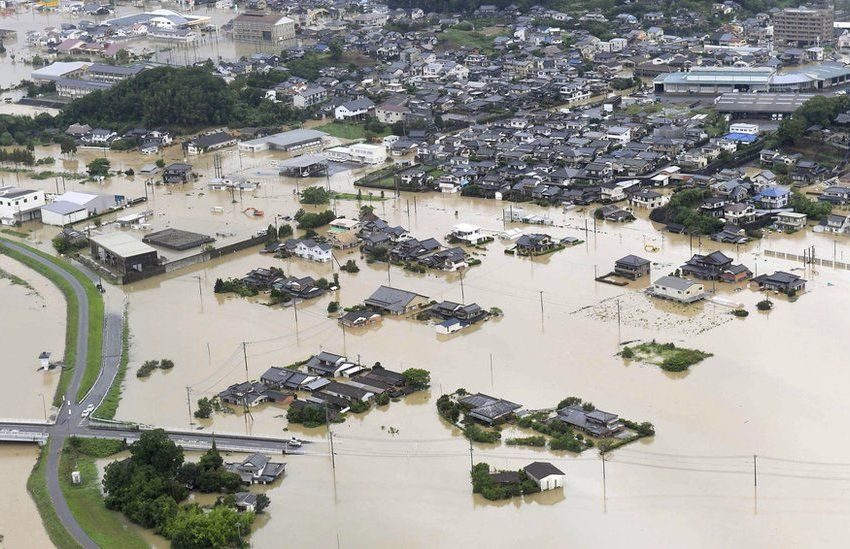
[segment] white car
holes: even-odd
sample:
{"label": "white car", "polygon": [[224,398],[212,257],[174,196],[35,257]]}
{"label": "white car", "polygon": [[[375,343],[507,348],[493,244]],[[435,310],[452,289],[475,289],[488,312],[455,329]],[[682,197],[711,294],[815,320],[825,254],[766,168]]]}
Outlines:
{"label": "white car", "polygon": [[302,441],[295,437],[293,437],[289,440],[288,445],[292,447],[299,447],[302,445]]}
{"label": "white car", "polygon": [[94,405],[90,404],[82,411],[81,416],[83,418],[87,418],[91,413],[94,409]]}

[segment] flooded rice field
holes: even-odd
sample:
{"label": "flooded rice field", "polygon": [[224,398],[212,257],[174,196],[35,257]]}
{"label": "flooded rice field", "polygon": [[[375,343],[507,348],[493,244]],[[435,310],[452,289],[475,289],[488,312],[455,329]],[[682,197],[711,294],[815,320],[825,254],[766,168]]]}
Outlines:
{"label": "flooded rice field", "polygon": [[[402,536],[413,547],[482,543],[501,547],[529,541],[544,546],[606,542],[651,547],[670,541],[686,546],[825,546],[849,532],[845,517],[850,510],[850,466],[843,458],[850,446],[840,435],[850,374],[842,361],[850,300],[850,271],[815,268],[766,256],[766,249],[797,253],[813,244],[821,257],[844,259],[850,252],[846,240],[818,234],[776,235],[738,247],[660,233],[643,215],[628,225],[594,224],[589,211],[570,211],[524,206],[527,212],[548,213],[556,224],[550,228],[503,223],[504,203],[436,194],[388,196],[386,201],[373,203],[377,214],[421,237],[444,238],[454,223],[467,222],[495,232],[513,228],[581,238],[583,243],[534,260],[503,253],[514,244],[497,239],[477,254],[483,263],[463,273],[415,274],[382,264],[367,264],[358,251],[334,252],[338,262],[357,260],[360,273],[339,272],[338,264],[276,259],[251,250],[123,287],[128,297],[131,332],[130,366],[117,418],[164,426],[308,438],[305,455],[288,457],[285,479],[271,488],[268,518],[251,536],[256,548],[288,543],[323,547],[383,546]],[[518,468],[536,460],[552,461],[567,473],[566,489],[493,504],[471,494],[468,477],[471,450],[465,438],[438,417],[434,404],[438,396],[461,387],[505,398],[532,408],[546,408],[573,394],[627,418],[655,423],[657,435],[610,453],[604,467],[595,449],[579,455],[502,445],[473,445],[473,459],[501,468]],[[299,361],[323,349],[397,370],[417,366],[431,371],[431,390],[333,425],[335,456],[331,460],[326,430],[287,426],[284,406],[268,405],[202,420],[191,419],[186,404],[187,386],[192,403],[243,379],[257,379],[267,368]],[[326,184],[326,180],[297,181],[276,177],[271,154],[240,156],[224,151],[225,171],[241,171],[263,181],[259,189],[233,201],[229,193],[206,190],[212,159],[189,159],[204,176],[183,188],[155,187],[148,203],[130,211],[155,210],[153,228],[171,226],[194,231],[252,233],[297,210],[296,185]],[[646,279],[621,287],[596,282],[594,277],[611,271],[615,260],[631,252],[653,261],[651,280],[673,271],[694,253],[719,249],[756,272],[792,271],[810,280],[805,293],[794,302],[775,296],[771,313],[756,312],[755,305],[764,295],[744,286],[706,283],[706,290],[749,309],[749,318],[733,318],[727,308],[706,301],[685,307],[645,297]],[[359,303],[383,283],[430,296],[503,309],[504,316],[450,336],[436,335],[433,326],[407,318],[386,318],[377,326],[344,330],[325,311],[330,300],[349,306]],[[240,277],[255,267],[279,266],[288,274],[330,278],[338,272],[341,288],[296,309],[267,305],[263,296],[249,299],[212,293],[215,278]],[[699,349],[714,355],[682,374],[616,357],[621,342],[653,339]],[[84,187],[133,196],[144,194],[143,179],[137,176]],[[170,358],[177,366],[139,380],[134,372],[144,360]],[[334,191],[353,192],[356,174],[342,171],[329,180]],[[138,156],[109,153],[114,167],[152,162]],[[355,216],[360,206],[356,201],[340,200],[332,205],[339,215]],[[31,239],[48,246],[51,229],[38,229]],[[26,186],[50,189],[57,182],[26,180]],[[261,219],[241,213],[248,205],[266,212]],[[754,454],[758,454],[758,488],[754,487]],[[99,153],[83,150],[79,162]]]}

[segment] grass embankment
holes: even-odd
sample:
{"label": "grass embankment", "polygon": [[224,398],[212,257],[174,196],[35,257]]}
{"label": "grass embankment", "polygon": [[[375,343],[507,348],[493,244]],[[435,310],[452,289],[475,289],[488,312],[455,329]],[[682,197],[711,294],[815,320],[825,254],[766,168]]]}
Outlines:
{"label": "grass embankment", "polygon": [[624,347],[620,354],[624,358],[630,358],[657,365],[666,371],[679,372],[686,370],[691,366],[713,355],[699,350],[677,347],[672,343],[663,344],[652,341],[629,347]]}
{"label": "grass embankment", "polygon": [[[85,290],[89,306],[88,347],[87,361],[81,384],[76,396],[79,400],[86,394],[96,380],[101,367],[104,309],[103,301],[99,292],[90,279],[68,262],[27,246],[28,250],[53,263],[65,270],[78,280]],[[51,281],[60,289],[66,298],[67,320],[64,362],[66,366],[62,371],[53,401],[54,406],[60,405],[71,379],[76,357],[77,326],[79,315],[79,302],[69,282],[42,264],[15,250],[0,246],[0,252],[22,263]],[[5,240],[0,236],[0,241]]]}
{"label": "grass embankment", "polygon": [[127,310],[125,309],[123,317],[122,332],[122,344],[121,357],[117,374],[110,387],[104,399],[91,416],[100,419],[114,419],[116,413],[121,399],[122,387],[128,367],[129,359],[129,323]]}
{"label": "grass embankment", "polygon": [[[84,530],[100,547],[147,548],[148,544],[120,519],[120,514],[106,509],[100,489],[100,478],[95,460],[113,455],[125,449],[123,441],[102,439],[83,439],[71,437],[65,445],[60,459],[59,472],[60,486],[70,509],[75,518]],[[80,471],[81,483],[75,486],[71,481],[71,471]]]}
{"label": "grass embankment", "polygon": [[348,200],[352,201],[365,202],[378,202],[386,200],[386,198],[369,194],[361,194],[351,193],[335,192],[330,193],[332,198],[338,200]]}
{"label": "grass embankment", "polygon": [[35,503],[49,537],[55,546],[60,549],[77,549],[81,547],[67,531],[61,523],[50,499],[46,483],[46,457],[49,450],[49,441],[41,450],[35,466],[27,481],[27,488]]}
{"label": "grass embankment", "polygon": [[2,228],[4,229],[0,229],[0,232],[13,236],[21,238],[26,238],[30,235],[29,234],[24,232],[6,228]]}

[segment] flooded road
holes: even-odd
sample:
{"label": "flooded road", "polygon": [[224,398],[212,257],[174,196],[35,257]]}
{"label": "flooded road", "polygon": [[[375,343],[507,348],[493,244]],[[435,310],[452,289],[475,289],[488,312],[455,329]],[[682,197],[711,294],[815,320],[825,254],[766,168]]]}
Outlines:
{"label": "flooded road", "polygon": [[[117,418],[186,429],[192,423],[185,401],[213,395],[230,384],[259,377],[268,367],[285,365],[325,349],[397,370],[417,366],[432,371],[432,390],[334,425],[334,470],[324,430],[286,426],[284,406],[264,405],[251,413],[216,414],[195,427],[218,431],[301,436],[318,441],[306,447],[310,455],[288,457],[285,479],[271,490],[267,522],[260,524],[251,538],[256,548],[303,543],[319,547],[383,546],[400,537],[413,547],[484,543],[501,547],[529,541],[544,546],[608,542],[652,548],[667,543],[697,547],[740,546],[830,546],[850,532],[845,518],[850,509],[850,444],[841,435],[850,375],[843,362],[850,292],[850,271],[808,267],[766,256],[766,249],[796,253],[813,244],[822,258],[850,259],[850,241],[810,232],[768,237],[740,247],[660,233],[643,215],[631,225],[594,224],[589,212],[524,207],[528,213],[548,213],[557,226],[537,227],[502,223],[503,203],[436,194],[403,196],[375,204],[378,215],[410,229],[415,237],[443,239],[453,225],[465,221],[495,232],[514,227],[585,240],[582,244],[534,260],[504,254],[513,243],[496,240],[481,253],[482,264],[460,274],[414,274],[383,264],[367,265],[358,252],[334,252],[338,262],[356,259],[360,273],[339,273],[341,290],[298,307],[298,325],[293,308],[263,306],[263,297],[248,299],[212,293],[214,279],[241,276],[255,267],[281,266],[287,274],[332,277],[338,265],[275,259],[250,250],[122,288],[128,295],[131,332],[130,368]],[[577,395],[625,418],[655,423],[657,436],[617,450],[606,458],[606,482],[597,451],[576,455],[500,445],[473,445],[473,459],[501,468],[518,468],[536,460],[552,461],[567,473],[566,489],[493,505],[471,494],[468,478],[469,443],[436,415],[435,398],[460,387],[505,398],[532,408],[551,407],[566,396]],[[149,203],[130,211],[154,208],[153,229],[168,226],[204,232],[254,232],[296,211],[295,181],[278,178],[268,163],[272,155],[243,156],[224,150],[225,170],[242,170],[262,179],[262,186],[234,205],[229,193],[205,190],[212,158],[190,159],[205,176],[182,189],[157,187]],[[720,250],[759,273],[788,270],[809,279],[808,289],[795,303],[776,296],[774,311],[759,314],[754,305],[764,296],[744,286],[706,283],[706,289],[751,311],[746,319],[733,318],[724,307],[707,302],[684,307],[645,297],[646,279],[621,288],[594,281],[594,275],[611,271],[615,260],[632,252],[653,261],[651,280],[673,271],[694,253]],[[505,316],[451,336],[438,336],[432,326],[409,319],[385,318],[382,325],[345,331],[325,311],[330,300],[353,306],[387,283],[428,296],[502,308]],[[673,374],[616,356],[621,341],[654,339],[704,350],[714,355],[684,373]],[[141,177],[115,178],[101,186],[79,185],[134,196],[145,192]],[[176,367],[139,380],[134,372],[144,360],[170,358]],[[330,179],[333,190],[355,192],[351,173],[340,173]],[[114,166],[138,166],[144,158],[110,153]],[[356,216],[358,202],[340,200],[334,205],[339,215]],[[266,211],[261,219],[241,213],[248,205]],[[50,190],[55,181],[27,181],[25,185]],[[49,228],[32,237],[49,245]],[[758,487],[754,488],[754,457],[757,453]],[[620,324],[611,304],[619,300]],[[210,212],[213,205],[225,208],[224,215]],[[84,151],[80,163],[97,152]]]}

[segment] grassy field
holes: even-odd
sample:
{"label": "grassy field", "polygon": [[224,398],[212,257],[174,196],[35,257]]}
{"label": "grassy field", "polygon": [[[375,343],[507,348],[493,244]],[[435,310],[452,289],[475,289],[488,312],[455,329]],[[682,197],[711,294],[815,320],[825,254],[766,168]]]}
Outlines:
{"label": "grassy field", "polygon": [[[120,518],[120,514],[106,509],[100,489],[100,481],[95,459],[109,456],[122,450],[124,445],[121,441],[90,439],[70,439],[62,451],[59,469],[60,485],[72,513],[83,529],[100,547],[147,548],[148,544],[135,532],[128,527]],[[78,486],[71,483],[71,473],[74,469],[80,472],[82,480]]]}
{"label": "grassy field", "polygon": [[126,375],[129,359],[129,324],[127,311],[125,310],[123,318],[122,333],[122,353],[118,371],[102,403],[91,416],[103,419],[114,419],[116,413],[120,402],[122,390],[122,385]]}
{"label": "grassy field", "polygon": [[438,34],[438,39],[440,43],[454,48],[463,47],[477,49],[485,54],[494,52],[493,42],[498,34],[489,35],[482,32],[449,28]]}
{"label": "grassy field", "polygon": [[[104,305],[101,295],[88,277],[69,263],[33,248],[27,249],[70,272],[84,287],[89,305],[89,333],[87,362],[77,398],[82,398],[95,382],[101,367]],[[54,406],[60,405],[71,378],[76,355],[77,325],[79,313],[79,305],[70,284],[63,278],[27,256],[7,248],[0,248],[0,252],[24,264],[53,282],[66,297],[67,311],[66,343],[65,347],[64,362],[68,367],[63,368],[53,401]]]}
{"label": "grassy field", "polygon": [[[366,138],[367,134],[365,123],[333,121],[319,126],[317,126],[313,129],[327,133],[332,136],[342,139],[351,140],[361,140]],[[390,125],[384,125],[380,132],[373,132],[369,134],[379,137],[389,136],[392,132]]]}
{"label": "grassy field", "polygon": [[354,140],[361,139],[365,139],[365,125],[351,122],[331,122],[317,127],[313,129],[327,133],[332,136],[342,139]]}
{"label": "grassy field", "polygon": [[48,494],[45,471],[47,454],[49,447],[49,443],[42,448],[36,464],[27,481],[27,488],[37,507],[46,531],[54,545],[61,549],[76,549],[81,548],[62,525],[56,513]]}

